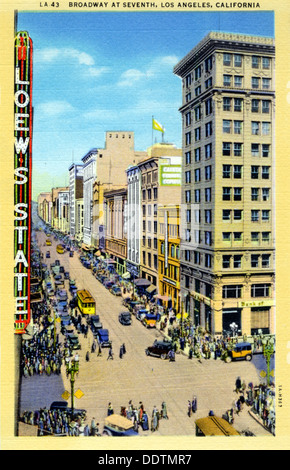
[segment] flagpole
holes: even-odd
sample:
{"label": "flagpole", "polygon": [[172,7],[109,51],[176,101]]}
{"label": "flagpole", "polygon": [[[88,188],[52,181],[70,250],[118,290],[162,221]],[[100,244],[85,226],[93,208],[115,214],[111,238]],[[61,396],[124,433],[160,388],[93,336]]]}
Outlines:
{"label": "flagpole", "polygon": [[153,125],[154,117],[152,114],[152,147],[153,145]]}

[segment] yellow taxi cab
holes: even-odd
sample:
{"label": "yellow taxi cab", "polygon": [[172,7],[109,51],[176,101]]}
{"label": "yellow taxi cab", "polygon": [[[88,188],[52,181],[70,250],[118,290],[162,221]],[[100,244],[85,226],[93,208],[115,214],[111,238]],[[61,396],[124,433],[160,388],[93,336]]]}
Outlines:
{"label": "yellow taxi cab", "polygon": [[146,314],[142,321],[145,327],[146,326],[148,328],[155,328],[156,326],[157,316],[155,314],[147,313]]}
{"label": "yellow taxi cab", "polygon": [[234,360],[244,360],[251,361],[253,356],[252,347],[250,343],[246,342],[239,342],[241,343],[236,343],[233,349],[229,351],[225,359],[225,360],[228,364]]}
{"label": "yellow taxi cab", "polygon": [[46,239],[46,244],[47,246],[51,246],[52,244],[50,239]]}

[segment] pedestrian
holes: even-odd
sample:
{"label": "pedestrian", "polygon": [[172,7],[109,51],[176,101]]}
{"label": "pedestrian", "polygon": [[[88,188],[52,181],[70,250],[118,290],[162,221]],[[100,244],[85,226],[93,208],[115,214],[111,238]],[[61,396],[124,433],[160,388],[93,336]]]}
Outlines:
{"label": "pedestrian", "polygon": [[187,411],[188,417],[191,417],[192,411],[192,405],[190,400],[188,400],[188,404]]}
{"label": "pedestrian", "polygon": [[112,347],[110,347],[109,350],[107,360],[110,359],[114,360],[113,359],[113,354]]}
{"label": "pedestrian", "polygon": [[126,352],[126,349],[125,344],[124,342],[122,346],[123,350],[123,354],[127,353]]}
{"label": "pedestrian", "polygon": [[93,416],[91,423],[91,432],[90,430],[91,436],[95,436],[96,434],[96,426],[95,419]]}
{"label": "pedestrian", "polygon": [[240,377],[237,377],[235,384],[236,389],[235,387],[236,394],[237,392],[238,394],[241,389],[242,384],[241,381]]}
{"label": "pedestrian", "polygon": [[102,350],[100,342],[98,345],[98,352],[97,356],[100,357],[98,356],[102,356]]}
{"label": "pedestrian", "polygon": [[109,416],[113,414],[114,414],[113,408],[112,407],[111,402],[109,402],[107,412],[107,416]]}
{"label": "pedestrian", "polygon": [[123,347],[121,344],[119,354],[120,359],[124,358],[123,357]]}
{"label": "pedestrian", "polygon": [[161,417],[164,419],[169,419],[167,412],[167,407],[166,402],[162,402],[161,407]]}
{"label": "pedestrian", "polygon": [[192,412],[195,413],[196,413],[197,409],[197,400],[196,396],[194,396],[192,402]]}

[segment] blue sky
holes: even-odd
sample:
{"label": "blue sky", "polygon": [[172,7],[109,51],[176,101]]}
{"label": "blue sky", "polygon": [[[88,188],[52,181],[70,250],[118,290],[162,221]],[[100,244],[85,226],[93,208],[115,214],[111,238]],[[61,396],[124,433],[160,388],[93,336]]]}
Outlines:
{"label": "blue sky", "polygon": [[[210,31],[221,31],[274,37],[274,14],[270,12],[165,12],[127,13],[69,12],[45,13],[19,12],[17,30],[27,30],[34,43],[33,95],[34,117],[33,144],[33,199],[39,192],[49,190],[54,186],[68,185],[68,168],[72,162],[78,163],[91,148],[104,148],[106,131],[135,131],[135,150],[146,150],[152,143],[152,115],[166,128],[164,139],[181,147],[181,121],[178,109],[181,104],[181,80],[171,72],[174,66],[182,58]],[[154,131],[154,141],[161,141],[161,133]]]}

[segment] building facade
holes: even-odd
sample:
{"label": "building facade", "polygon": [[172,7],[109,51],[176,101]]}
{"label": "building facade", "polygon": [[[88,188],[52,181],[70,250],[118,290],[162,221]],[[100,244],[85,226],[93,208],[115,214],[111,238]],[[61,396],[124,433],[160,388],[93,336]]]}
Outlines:
{"label": "building facade", "polygon": [[182,78],[182,105],[180,109],[183,129],[183,162],[181,274],[181,289],[187,310],[196,325],[201,325],[216,334],[231,330],[234,323],[240,333],[253,334],[260,329],[265,332],[274,332],[274,278],[275,274],[274,241],[274,123],[275,101],[274,84],[275,50],[273,39],[226,33],[210,33],[175,66],[174,73]]}
{"label": "building facade", "polygon": [[140,239],[141,233],[141,206],[140,202],[141,194],[141,173],[138,166],[131,165],[126,171],[127,173],[127,191],[128,195],[127,216],[127,259],[126,261],[127,271],[132,278],[139,278],[140,272],[140,253],[141,243]]}
{"label": "building facade", "polygon": [[63,233],[68,234],[70,225],[69,220],[70,219],[69,214],[70,214],[69,209],[69,190],[65,191],[60,191],[58,194],[58,229]]}
{"label": "building facade", "polygon": [[76,227],[77,223],[76,216],[76,201],[83,198],[83,165],[77,164],[72,164],[69,168],[69,201],[70,223],[70,227],[69,232],[74,238],[76,235]]}

